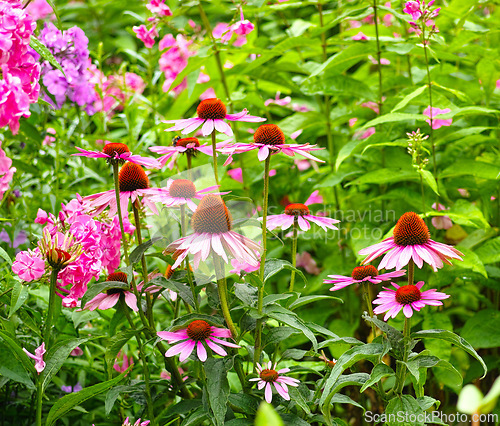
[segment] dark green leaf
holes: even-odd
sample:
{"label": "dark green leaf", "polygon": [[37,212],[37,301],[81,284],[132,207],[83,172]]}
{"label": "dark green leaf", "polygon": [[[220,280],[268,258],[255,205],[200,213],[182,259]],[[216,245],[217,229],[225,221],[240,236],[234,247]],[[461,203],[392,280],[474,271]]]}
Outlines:
{"label": "dark green leaf", "polygon": [[232,368],[233,362],[232,358],[209,358],[203,363],[207,379],[208,398],[212,414],[216,425],[223,425],[227,409],[227,404],[230,390],[227,375],[228,371]]}

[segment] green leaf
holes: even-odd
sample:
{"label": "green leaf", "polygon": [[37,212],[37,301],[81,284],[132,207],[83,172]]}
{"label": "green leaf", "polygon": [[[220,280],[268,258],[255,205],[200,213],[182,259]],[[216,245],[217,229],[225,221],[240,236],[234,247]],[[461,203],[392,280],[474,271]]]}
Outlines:
{"label": "green leaf", "polygon": [[403,395],[401,396],[397,396],[391,399],[388,404],[385,411],[388,420],[386,424],[389,426],[424,426],[424,412],[414,397],[409,395]]}
{"label": "green leaf", "polygon": [[437,184],[437,183],[433,175],[430,171],[421,169],[417,169],[417,171],[422,177],[424,182],[433,190],[435,194],[439,195]]}
{"label": "green leaf", "polygon": [[10,257],[6,251],[2,248],[0,246],[0,257],[2,257],[11,267],[12,265],[12,261]]}
{"label": "green leaf", "polygon": [[277,344],[284,341],[292,335],[299,332],[295,329],[288,327],[279,326],[271,329],[263,338],[263,348],[269,344]]}
{"label": "green leaf", "polygon": [[390,168],[381,168],[364,174],[360,177],[346,184],[345,186],[357,185],[366,184],[378,184],[391,183],[405,181],[415,181],[419,180],[419,176],[417,172],[412,169]]}
{"label": "green leaf", "polygon": [[136,334],[140,332],[139,330],[129,330],[131,329],[122,331],[116,335],[111,338],[108,343],[105,354],[105,360],[107,368],[108,377],[112,377],[113,366],[115,362],[117,356],[119,352],[126,342]]}
{"label": "green leaf", "polygon": [[500,262],[500,237],[495,237],[497,238],[491,239],[481,246],[475,252],[481,260],[483,264],[488,264]]}
{"label": "green leaf", "polygon": [[91,339],[88,337],[86,338],[65,340],[57,342],[52,346],[44,357],[46,360],[46,366],[40,375],[40,379],[42,384],[42,389],[45,390],[50,382],[53,376],[57,373],[71,353],[71,351],[81,344]]}
{"label": "green leaf", "polygon": [[233,358],[214,358],[210,357],[203,364],[205,370],[207,381],[207,391],[210,408],[216,425],[223,425],[227,409],[228,398],[230,391],[227,375],[228,371],[233,367]]}
{"label": "green leaf", "polygon": [[367,140],[361,140],[358,139],[351,141],[344,145],[340,150],[337,157],[335,165],[337,171],[344,160],[351,156],[354,151],[359,149],[368,143]]}
{"label": "green leaf", "polygon": [[109,389],[119,383],[128,373],[132,367],[129,367],[127,370],[118,376],[112,379],[93,386],[87,387],[76,393],[72,393],[63,397],[56,401],[50,410],[46,420],[45,426],[50,426],[54,425],[56,421],[67,413],[72,409],[83,402]]}
{"label": "green leaf", "polygon": [[95,283],[89,286],[81,301],[81,308],[83,309],[88,301],[89,301],[99,294],[111,289],[115,289],[128,290],[130,289],[130,284],[119,281],[106,281],[104,282]]}
{"label": "green leaf", "polygon": [[499,178],[500,170],[500,166],[494,164],[471,160],[458,160],[444,170],[440,174],[440,178],[456,177],[466,175],[471,175],[477,178],[492,180],[496,180]]}
{"label": "green leaf", "polygon": [[476,66],[476,74],[484,90],[486,98],[486,103],[488,106],[489,99],[495,88],[496,80],[500,78],[499,73],[496,68],[494,60],[487,57],[483,57]]}
{"label": "green leaf", "polygon": [[[319,404],[323,407],[323,406],[330,393],[334,392],[334,386],[342,373],[345,370],[359,361],[365,359],[373,363],[378,362],[384,351],[383,345],[376,343],[371,343],[353,347],[341,355],[332,369],[328,378],[325,383],[324,390]],[[366,381],[370,377],[367,375]]]}
{"label": "green leaf", "polygon": [[461,391],[458,398],[457,405],[457,410],[464,413],[471,415],[477,413],[483,399],[483,394],[475,385],[469,384],[464,387]]}
{"label": "green leaf", "polygon": [[30,39],[30,47],[34,49],[41,57],[49,62],[53,67],[57,69],[65,76],[65,74],[61,66],[56,59],[52,54],[48,48],[34,36],[32,35]]}
{"label": "green leaf", "polygon": [[289,262],[284,260],[278,259],[267,259],[265,263],[264,272],[264,283],[268,281],[272,277],[281,271],[286,269],[288,270],[295,271],[303,280],[306,286],[307,284],[307,280],[303,272],[296,268]]}
{"label": "green leaf", "polygon": [[379,382],[383,378],[392,376],[396,376],[394,372],[390,367],[383,363],[375,365],[370,375],[370,377],[361,388],[360,391],[362,394],[367,388],[372,386]]}
{"label": "green leaf", "polygon": [[[299,388],[294,387],[290,387],[289,389],[290,399],[302,409],[306,415],[310,415],[311,411],[302,393]],[[310,392],[306,386],[306,392]],[[305,386],[303,385],[298,385],[301,386]]]}
{"label": "green leaf", "polygon": [[422,114],[417,114],[399,113],[391,113],[383,115],[372,120],[364,124],[360,129],[364,129],[385,123],[393,123],[407,121],[423,121],[427,118]]}
{"label": "green leaf", "polygon": [[272,405],[267,403],[268,402],[263,401],[258,408],[257,413],[255,420],[255,426],[284,426],[283,420],[280,417],[276,412]]}
{"label": "green leaf", "polygon": [[24,286],[21,282],[16,280],[14,284],[11,296],[11,303],[9,312],[8,316],[9,318],[23,305],[26,300],[28,296],[28,290],[27,286]]}
{"label": "green leaf", "polygon": [[257,295],[258,289],[245,283],[236,283],[234,286],[234,292],[236,297],[240,300],[246,305],[251,307],[256,305],[257,301]]}
{"label": "green leaf", "polygon": [[164,238],[162,237],[155,237],[137,246],[132,252],[129,257],[131,264],[135,264],[139,262],[146,251],[151,247],[158,241]]}
{"label": "green leaf", "polygon": [[[17,354],[13,352],[11,347],[3,341],[0,341],[0,375],[12,380],[23,384],[30,389],[36,389],[30,377],[29,373],[32,373],[31,369],[27,370],[24,365],[16,356]],[[26,354],[23,353],[24,357],[28,358]]]}
{"label": "green leaf", "polygon": [[0,330],[0,338],[6,345],[9,349],[12,355],[23,364],[24,369],[33,375],[38,375],[34,367],[33,362],[26,354],[16,340],[13,339],[6,331]]}
{"label": "green leaf", "polygon": [[483,368],[484,372],[483,376],[480,378],[484,378],[488,370],[486,365],[481,357],[477,353],[471,345],[463,338],[450,331],[446,330],[424,330],[412,333],[411,337],[416,339],[427,338],[438,339],[450,342],[459,347],[468,353],[476,359],[480,363]]}
{"label": "green leaf", "polygon": [[488,222],[481,211],[477,206],[466,200],[460,199],[452,206],[450,210],[443,211],[435,213],[441,213],[438,215],[445,215],[449,216],[452,221],[461,225],[467,226],[471,226],[477,228],[489,228],[490,226]]}
{"label": "green leaf", "polygon": [[269,305],[264,308],[264,313],[270,317],[275,319],[295,329],[299,330],[312,342],[314,350],[317,351],[317,341],[315,335],[306,325],[301,318],[291,311],[284,308],[278,305]]}
{"label": "green leaf", "polygon": [[495,408],[497,400],[500,396],[500,378],[497,378],[493,384],[490,390],[487,394],[482,401],[478,411],[481,413],[490,413]]}
{"label": "green leaf", "polygon": [[463,261],[458,261],[454,264],[457,268],[466,269],[470,269],[475,272],[477,272],[487,278],[487,273],[480,257],[473,251],[468,249],[464,249],[460,247],[460,251],[464,254]]}
{"label": "green leaf", "polygon": [[289,305],[288,309],[292,310],[292,311],[297,308],[305,305],[308,304],[322,300],[334,300],[339,301],[343,304],[343,300],[337,297],[326,295],[311,295],[313,296],[308,296],[300,297]]}
{"label": "green leaf", "polygon": [[492,309],[486,309],[476,313],[470,318],[466,322],[461,332],[462,337],[469,342],[473,347],[478,349],[483,348],[491,348],[500,346],[500,312]]}
{"label": "green leaf", "polygon": [[425,85],[419,88],[418,88],[409,94],[404,97],[391,111],[391,113],[393,113],[403,108],[415,98],[419,96],[421,94],[426,90],[428,86],[426,85]]}

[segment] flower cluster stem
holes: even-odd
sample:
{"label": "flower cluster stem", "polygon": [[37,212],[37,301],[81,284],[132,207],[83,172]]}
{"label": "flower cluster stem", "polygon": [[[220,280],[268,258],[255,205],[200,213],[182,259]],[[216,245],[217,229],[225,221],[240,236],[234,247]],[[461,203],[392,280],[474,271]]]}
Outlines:
{"label": "flower cluster stem", "polygon": [[214,174],[215,180],[217,185],[219,185],[218,173],[217,166],[217,161],[216,142],[216,133],[215,129],[214,129],[211,134],[212,147],[213,161]]}
{"label": "flower cluster stem", "polygon": [[[292,264],[293,268],[297,268],[296,267],[296,263],[297,245],[298,223],[298,219],[297,215],[294,219],[293,229],[292,246]],[[294,288],[295,276],[296,274],[295,269],[293,269],[291,273],[291,277],[289,289],[289,292],[293,292]]]}
{"label": "flower cluster stem", "polygon": [[[43,335],[43,339],[46,344],[47,348],[50,346],[52,327],[54,320],[54,315],[56,310],[56,306],[57,300],[56,296],[57,279],[59,270],[54,268],[51,273],[50,280],[49,295],[49,299],[47,317],[45,323]],[[59,298],[59,304],[62,302]]]}
{"label": "flower cluster stem", "polygon": [[[371,318],[375,317],[373,310],[372,304],[372,300],[371,289],[370,284],[367,284],[366,281],[363,281],[363,288],[368,311]],[[370,324],[372,329],[373,337],[374,338],[377,336],[375,324],[372,321]]]}
{"label": "flower cluster stem", "polygon": [[128,244],[126,239],[126,235],[124,229],[120,200],[119,178],[118,163],[114,163],[113,166],[114,186],[115,190],[115,194],[117,206],[117,210],[119,221],[122,239],[123,249],[126,263],[127,267],[130,264],[128,252]]}
{"label": "flower cluster stem", "polygon": [[[267,222],[268,204],[269,186],[270,156],[269,154],[265,161],[264,182],[263,207],[262,234],[262,245],[263,251],[261,256],[260,265],[259,276],[262,282],[258,290],[258,304],[257,308],[259,314],[262,314],[263,309],[264,287],[264,273],[267,250]],[[262,332],[262,325],[263,321],[260,317],[256,323],[254,354],[254,365],[259,361],[262,350],[261,346]]]}

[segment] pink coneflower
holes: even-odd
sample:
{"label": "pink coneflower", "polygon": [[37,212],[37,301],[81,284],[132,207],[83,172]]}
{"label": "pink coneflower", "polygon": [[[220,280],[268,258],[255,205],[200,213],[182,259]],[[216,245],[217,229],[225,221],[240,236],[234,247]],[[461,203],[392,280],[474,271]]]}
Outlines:
{"label": "pink coneflower", "polygon": [[351,277],[339,275],[328,275],[329,279],[322,281],[326,284],[336,284],[329,290],[334,291],[339,290],[353,284],[368,281],[373,284],[377,284],[381,282],[405,275],[406,271],[402,270],[390,272],[383,274],[379,274],[378,270],[373,265],[368,265],[353,268]]}
{"label": "pink coneflower", "polygon": [[239,262],[256,266],[259,262],[260,245],[252,240],[231,230],[232,226],[232,217],[221,197],[217,195],[210,194],[203,197],[192,217],[192,226],[194,233],[186,237],[181,238],[173,242],[166,248],[165,253],[169,254],[173,253],[173,258],[177,260],[171,268],[177,268],[188,254],[194,254],[194,268],[197,269],[200,261],[205,261],[209,255],[219,256],[228,264],[228,257],[236,258]]}
{"label": "pink coneflower", "polygon": [[414,285],[410,284],[408,285],[400,286],[394,283],[391,283],[396,290],[389,289],[384,287],[385,291],[381,291],[373,302],[374,304],[379,305],[374,310],[375,314],[385,313],[384,321],[391,317],[395,318],[402,308],[405,317],[410,318],[413,314],[413,310],[418,311],[426,305],[439,306],[443,304],[440,300],[446,299],[450,296],[434,289],[428,290],[422,292],[421,289],[425,282],[421,281]]}
{"label": "pink coneflower", "polygon": [[127,161],[150,168],[161,168],[162,164],[158,160],[151,158],[143,157],[139,155],[133,155],[126,144],[107,142],[102,152],[96,151],[90,151],[77,147],[75,148],[80,152],[76,154],[72,154],[72,156],[83,156],[91,158],[106,158],[107,161],[112,164],[115,162],[122,164]]}
{"label": "pink coneflower", "polygon": [[[138,312],[137,300],[136,296],[131,291],[118,288],[108,290],[106,293],[101,293],[95,296],[94,298],[87,302],[84,309],[92,311],[97,309],[104,310],[114,307],[122,295],[126,303],[133,311]],[[128,283],[127,276],[124,272],[114,272],[107,277],[106,281],[116,281]]]}
{"label": "pink coneflower", "polygon": [[204,343],[217,354],[225,357],[227,353],[220,345],[236,348],[240,348],[239,345],[219,339],[219,337],[226,338],[231,338],[231,333],[229,329],[215,327],[203,320],[194,320],[186,328],[173,332],[161,331],[156,334],[161,338],[167,340],[169,344],[182,342],[168,349],[164,356],[168,357],[180,354],[179,361],[182,362],[189,357],[196,345],[197,355],[200,361],[204,362],[207,358],[207,352]]}
{"label": "pink coneflower", "polygon": [[45,368],[46,364],[43,359],[43,355],[46,353],[45,344],[46,343],[42,343],[39,347],[35,349],[35,353],[34,355],[28,351],[24,348],[23,349],[23,350],[28,356],[36,361],[35,365],[35,369],[39,375]]}
{"label": "pink coneflower", "polygon": [[[211,156],[213,155],[213,150],[212,146],[206,143],[200,144],[199,140],[195,137],[183,138],[175,137],[172,142],[172,146],[155,146],[148,148],[153,152],[164,155],[157,160],[164,166],[168,160],[170,160],[167,166],[169,169],[173,169],[176,160],[180,153],[184,153],[192,156],[196,156],[198,152]],[[216,151],[221,152],[224,147],[231,141],[227,140],[216,144]]]}
{"label": "pink coneflower", "polygon": [[[142,167],[133,163],[128,162],[120,169],[119,176],[119,185],[120,193],[119,195],[122,214],[126,216],[128,208],[129,201],[135,202],[138,200],[150,209],[155,214],[159,214],[155,204],[151,199],[153,196],[164,195],[166,190],[158,188],[150,188],[148,178]],[[117,211],[117,207],[115,189],[87,196],[82,199],[83,208],[87,211],[92,211],[94,216],[100,214],[106,207],[110,206],[109,215],[114,216]]]}
{"label": "pink coneflower", "polygon": [[271,384],[273,384],[277,392],[286,400],[290,400],[287,386],[298,387],[300,382],[298,379],[287,377],[282,374],[289,372],[290,368],[284,368],[276,371],[276,364],[273,365],[271,361],[269,361],[266,369],[264,368],[257,362],[257,370],[259,374],[259,378],[251,378],[250,381],[258,381],[257,386],[259,390],[263,389],[265,386],[265,398],[266,402],[271,403],[272,401],[272,389]]}
{"label": "pink coneflower", "polygon": [[363,249],[358,252],[362,255],[367,255],[362,264],[368,263],[384,253],[388,252],[384,257],[378,267],[378,269],[390,269],[395,268],[398,270],[405,266],[412,259],[419,268],[423,267],[423,262],[428,263],[435,271],[439,268],[443,267],[443,262],[451,265],[450,259],[457,259],[462,260],[463,254],[451,246],[431,240],[429,230],[425,223],[419,215],[413,212],[407,212],[401,216],[396,225],[393,232],[393,237],[388,238],[379,243]]}
{"label": "pink coneflower", "polygon": [[[194,212],[197,207],[193,200],[200,200],[210,192],[220,188],[217,185],[208,187],[204,189],[197,191],[193,182],[186,179],[169,179],[167,182],[166,191],[158,195],[150,197],[152,202],[160,202],[169,208],[186,204]],[[213,193],[219,195],[228,193]]]}
{"label": "pink coneflower", "polygon": [[[261,161],[265,160],[269,155],[281,152],[291,157],[295,157],[295,154],[299,154],[305,157],[318,162],[325,162],[310,154],[311,151],[316,151],[325,149],[315,145],[305,144],[291,144],[285,143],[285,136],[283,132],[277,125],[271,124],[263,124],[254,133],[254,144],[238,143],[228,146],[226,151],[231,155],[235,153],[241,153],[250,151],[254,149],[258,149],[258,159]],[[225,164],[229,164],[232,160],[228,159]]]}
{"label": "pink coneflower", "polygon": [[[341,222],[335,219],[324,217],[315,216],[311,215],[308,206],[309,205],[315,203],[314,198],[310,198],[305,204],[297,203],[288,204],[283,214],[267,216],[267,229],[272,230],[279,227],[286,230],[294,224],[295,220],[302,231],[306,231],[310,229],[310,221],[321,227],[325,231],[329,228],[334,230],[338,230],[338,228],[332,224]],[[262,218],[257,219],[262,221]]]}
{"label": "pink coneflower", "polygon": [[239,113],[233,114],[227,114],[226,106],[220,99],[214,98],[202,100],[197,108],[197,117],[187,119],[171,120],[164,121],[168,123],[176,123],[173,127],[166,129],[166,131],[177,131],[182,130],[182,134],[187,134],[194,131],[202,125],[202,136],[210,135],[214,129],[219,132],[224,133],[229,136],[233,135],[232,128],[223,120],[249,122],[260,122],[265,121],[265,118],[258,117],[249,115],[246,109]]}

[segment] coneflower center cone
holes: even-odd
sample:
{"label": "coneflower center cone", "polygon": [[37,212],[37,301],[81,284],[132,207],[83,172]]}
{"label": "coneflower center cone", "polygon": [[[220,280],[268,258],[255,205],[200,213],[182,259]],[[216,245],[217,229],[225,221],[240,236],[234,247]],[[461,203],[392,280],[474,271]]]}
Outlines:
{"label": "coneflower center cone", "polygon": [[168,265],[164,274],[165,278],[170,279],[172,276],[175,270],[173,269],[172,269],[171,265]]}
{"label": "coneflower center cone", "polygon": [[200,145],[199,141],[197,138],[193,137],[189,137],[187,138],[177,138],[173,140],[173,146],[177,146],[186,147],[186,146],[191,144],[195,146],[195,147],[199,147]]}
{"label": "coneflower center cone", "polygon": [[201,201],[192,217],[191,223],[194,231],[198,233],[211,233],[209,234],[224,233],[231,230],[232,217],[221,197],[217,195],[210,194],[203,197]]}
{"label": "coneflower center cone", "polygon": [[308,215],[309,213],[309,209],[306,205],[299,203],[293,203],[288,205],[287,205],[285,209],[285,214],[292,216],[301,216]]}
{"label": "coneflower center cone", "polygon": [[126,162],[120,170],[119,175],[119,188],[121,192],[134,191],[138,189],[147,189],[149,186],[149,180],[143,168],[136,164],[130,162]]}
{"label": "coneflower center cone", "polygon": [[184,179],[177,179],[170,185],[169,192],[172,197],[187,198],[194,198],[196,194],[196,189],[194,184],[190,180]]}
{"label": "coneflower center cone", "polygon": [[370,265],[365,265],[367,266],[362,266],[356,267],[353,269],[351,277],[355,280],[362,280],[367,277],[373,277],[378,275],[378,271],[374,266]]}
{"label": "coneflower center cone", "polygon": [[120,155],[130,151],[127,145],[122,143],[109,143],[105,145],[102,152],[110,156],[115,156],[116,154]]}
{"label": "coneflower center cone", "polygon": [[414,285],[410,284],[408,285],[402,286],[397,289],[395,298],[398,303],[406,305],[412,303],[421,299],[421,293],[419,289]]}
{"label": "coneflower center cone", "polygon": [[277,125],[273,124],[263,124],[258,127],[254,134],[254,142],[263,144],[268,145],[274,145],[283,144],[285,141],[285,136],[283,132]]}
{"label": "coneflower center cone", "polygon": [[430,238],[430,234],[428,228],[422,218],[417,214],[413,212],[407,212],[401,216],[396,225],[393,232],[394,242],[398,245],[402,246],[419,245],[426,244]]}
{"label": "coneflower center cone", "polygon": [[206,119],[224,119],[227,114],[226,106],[224,104],[220,99],[216,98],[209,98],[201,101],[197,108],[197,113],[199,118]]}
{"label": "coneflower center cone", "polygon": [[259,375],[262,380],[266,382],[274,382],[278,379],[279,375],[277,371],[270,369],[265,369],[261,371],[260,375]]}
{"label": "coneflower center cone", "polygon": [[[117,281],[121,282],[128,283],[127,276],[124,272],[115,272],[113,273],[109,274],[105,281]],[[116,293],[121,293],[125,290],[117,288],[113,288],[115,289],[108,289],[106,292],[107,295],[118,294]]]}
{"label": "coneflower center cone", "polygon": [[187,328],[187,334],[189,338],[195,341],[202,341],[207,339],[211,334],[211,327],[206,321],[200,320],[196,320],[191,322]]}

